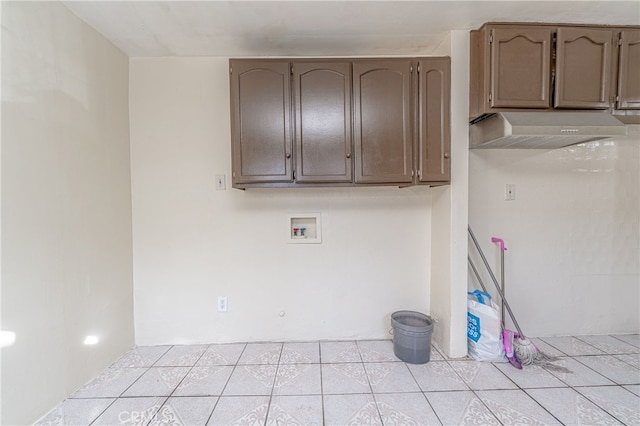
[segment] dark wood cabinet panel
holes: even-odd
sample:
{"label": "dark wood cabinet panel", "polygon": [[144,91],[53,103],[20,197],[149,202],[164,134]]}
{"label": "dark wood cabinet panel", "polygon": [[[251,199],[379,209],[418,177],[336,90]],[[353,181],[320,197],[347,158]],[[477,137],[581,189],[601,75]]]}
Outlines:
{"label": "dark wood cabinet panel", "polygon": [[354,182],[359,183],[412,183],[412,169],[411,74],[411,60],[392,60],[362,60],[353,62],[354,124],[354,139],[355,159]]}
{"label": "dark wood cabinet panel", "polygon": [[233,183],[270,182],[292,182],[292,148],[290,118],[291,105],[290,94],[290,70],[289,63],[284,61],[242,60],[231,60],[231,104]]}
{"label": "dark wood cabinet panel", "polygon": [[489,105],[493,108],[547,108],[551,105],[550,98],[552,39],[552,30],[547,28],[518,27],[520,28],[492,28],[489,37],[490,48],[488,52],[491,57],[485,59],[490,65],[490,69],[486,78],[490,79],[488,98]]}
{"label": "dark wood cabinet panel", "polygon": [[293,69],[295,116],[296,176],[297,182],[352,182],[352,144],[351,129],[352,125],[351,92],[351,62],[293,62]]}
{"label": "dark wood cabinet panel", "polygon": [[487,23],[478,30],[470,31],[470,80],[469,119],[473,122],[489,114],[504,111],[524,110],[583,109],[640,109],[640,79],[636,77],[640,72],[640,29],[636,27],[621,27],[551,24]]}
{"label": "dark wood cabinet panel", "polygon": [[311,59],[230,59],[230,76],[233,186],[237,188],[378,185],[447,184],[450,179],[450,59],[446,57],[425,58]]}
{"label": "dark wood cabinet panel", "polygon": [[556,75],[554,107],[559,108],[608,109],[611,105],[612,68],[613,40],[613,31],[604,29],[574,28],[562,28],[557,29],[556,56]]}
{"label": "dark wood cabinet panel", "polygon": [[419,79],[418,136],[417,181],[421,183],[450,182],[450,58],[427,58],[419,61],[418,75]]}
{"label": "dark wood cabinet panel", "polygon": [[640,109],[640,30],[622,30],[620,34],[617,96],[617,108],[622,109]]}

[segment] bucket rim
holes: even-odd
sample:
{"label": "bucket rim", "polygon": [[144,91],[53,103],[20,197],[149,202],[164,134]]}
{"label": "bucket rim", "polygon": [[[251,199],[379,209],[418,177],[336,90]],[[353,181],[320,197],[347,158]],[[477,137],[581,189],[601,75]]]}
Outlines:
{"label": "bucket rim", "polygon": [[[433,321],[431,317],[427,315],[420,312],[408,310],[401,310],[395,312],[391,314],[391,318],[392,326],[399,329],[410,332],[417,333],[428,333],[432,331],[433,327]],[[403,316],[412,316],[425,321],[427,324],[423,326],[415,326],[404,324],[396,318]]]}

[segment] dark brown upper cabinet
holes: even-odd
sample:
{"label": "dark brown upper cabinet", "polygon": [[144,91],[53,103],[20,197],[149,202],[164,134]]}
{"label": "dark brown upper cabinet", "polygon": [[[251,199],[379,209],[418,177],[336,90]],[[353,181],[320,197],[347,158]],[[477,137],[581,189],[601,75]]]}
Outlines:
{"label": "dark brown upper cabinet", "polygon": [[388,183],[409,184],[413,181],[412,160],[412,125],[411,116],[412,60],[389,59],[391,60],[356,60],[353,65],[355,174],[353,179],[357,183]]}
{"label": "dark brown upper cabinet", "polygon": [[419,88],[418,101],[418,115],[417,182],[421,183],[450,182],[450,57],[422,59],[418,63]]}
{"label": "dark brown upper cabinet", "polygon": [[445,57],[424,58],[362,59],[230,59],[230,76],[233,183],[234,188],[392,185],[403,186],[418,184],[443,185],[450,181],[450,59]]}
{"label": "dark brown upper cabinet", "polygon": [[[631,109],[640,107],[640,103],[629,99],[640,100],[640,85],[638,81],[640,48],[636,27],[624,28],[578,25],[540,24],[516,24],[488,23],[470,34],[470,121],[476,120],[487,114],[503,111],[523,110],[580,109]],[[629,34],[621,39],[619,47],[616,42],[621,34]]]}
{"label": "dark brown upper cabinet", "polygon": [[510,108],[515,107],[546,108],[550,106],[551,56],[552,33],[550,29],[526,28],[491,28],[489,35],[489,71],[485,78],[488,78],[489,89],[486,96],[491,107],[499,107]]}
{"label": "dark brown upper cabinet", "polygon": [[295,113],[296,181],[305,183],[320,182],[352,182],[352,140],[351,131],[352,127],[351,90],[351,62],[293,62],[293,82]]}
{"label": "dark brown upper cabinet", "polygon": [[619,50],[618,78],[617,93],[617,109],[640,109],[640,71],[640,30],[621,30],[619,36],[618,42]]}
{"label": "dark brown upper cabinet", "polygon": [[258,183],[289,182],[293,181],[292,166],[292,143],[290,121],[291,102],[290,93],[290,70],[289,63],[285,61],[247,60],[230,60],[231,117],[232,141],[233,184]]}
{"label": "dark brown upper cabinet", "polygon": [[611,105],[612,81],[615,76],[612,72],[613,44],[613,30],[608,29],[570,28],[561,27],[557,29],[556,54],[556,73],[554,107],[559,108],[588,109],[608,109]]}

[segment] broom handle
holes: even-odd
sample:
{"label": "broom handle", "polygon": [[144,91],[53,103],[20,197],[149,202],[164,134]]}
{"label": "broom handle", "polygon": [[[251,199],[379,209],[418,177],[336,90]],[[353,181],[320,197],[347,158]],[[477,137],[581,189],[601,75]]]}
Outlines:
{"label": "broom handle", "polygon": [[[501,253],[501,281],[502,295],[506,294],[505,287],[505,275],[504,270],[505,272],[504,263],[504,250],[501,249],[500,253]],[[504,299],[503,297],[501,305],[501,310],[502,322],[503,330],[505,327],[505,308]]]}
{"label": "broom handle", "polygon": [[475,276],[479,283],[482,289],[485,293],[488,293],[486,288],[477,270],[475,265],[472,260],[470,256],[468,256],[468,261],[475,275]]}
{"label": "broom handle", "polygon": [[504,293],[501,289],[493,272],[471,228],[468,225],[468,231],[476,248],[479,253],[484,264],[506,308],[508,312],[510,317],[514,324],[520,336],[524,337],[524,336],[506,299]]}

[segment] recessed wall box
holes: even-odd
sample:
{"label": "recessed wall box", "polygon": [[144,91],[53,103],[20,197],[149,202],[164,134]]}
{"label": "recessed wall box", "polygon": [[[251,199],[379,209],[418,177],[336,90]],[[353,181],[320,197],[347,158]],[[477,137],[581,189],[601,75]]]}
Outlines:
{"label": "recessed wall box", "polygon": [[301,213],[299,214],[292,214],[288,215],[287,226],[287,232],[288,234],[287,243],[321,243],[321,215],[318,213]]}

